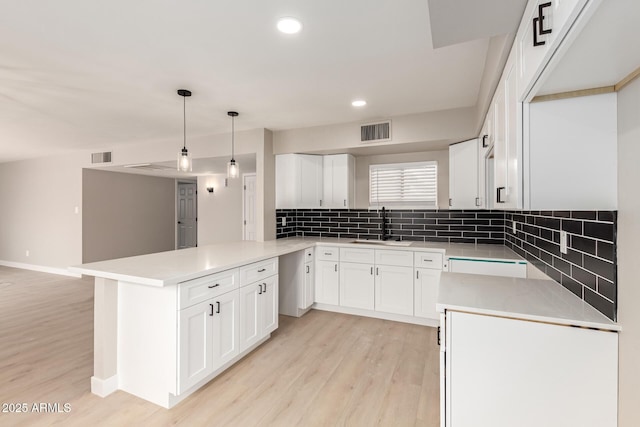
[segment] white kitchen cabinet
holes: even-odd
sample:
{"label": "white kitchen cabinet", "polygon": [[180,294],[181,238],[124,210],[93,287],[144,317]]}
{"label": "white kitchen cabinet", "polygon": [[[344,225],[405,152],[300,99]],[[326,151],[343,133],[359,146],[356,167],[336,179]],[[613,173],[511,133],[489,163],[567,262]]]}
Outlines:
{"label": "white kitchen cabinet", "polygon": [[180,311],[178,320],[179,340],[179,355],[178,360],[179,370],[178,393],[188,389],[204,379],[214,371],[213,344],[213,330],[212,315],[213,309],[212,300],[207,300]]}
{"label": "white kitchen cabinet", "polygon": [[373,264],[365,264],[345,262],[340,262],[340,275],[339,279],[340,287],[340,306],[347,307],[374,310],[374,297],[375,291],[374,272],[374,268]]}
{"label": "white kitchen cabinet", "polygon": [[261,340],[277,328],[278,322],[278,276],[276,275],[240,288],[240,322],[239,326],[240,330],[239,338],[240,342],[240,351],[243,351]]}
{"label": "white kitchen cabinet", "polygon": [[312,259],[309,261],[304,263],[304,272],[303,287],[302,291],[299,296],[300,297],[299,304],[299,309],[306,309],[312,306],[314,302],[315,296],[315,265]]}
{"label": "white kitchen cabinet", "polygon": [[276,155],[276,208],[282,209],[297,208],[316,208],[322,206],[323,191],[322,187],[323,183],[323,156],[319,155],[293,154]]}
{"label": "white kitchen cabinet", "polygon": [[226,363],[230,361],[239,354],[239,323],[240,317],[239,303],[240,299],[238,290],[223,294],[213,299],[211,305],[212,336],[213,346],[212,345],[213,370],[217,369]]}
{"label": "white kitchen cabinet", "polygon": [[331,208],[355,208],[355,158],[349,154],[323,155],[323,198],[322,207]]}
{"label": "white kitchen cabinet", "polygon": [[482,209],[486,209],[490,208],[492,199],[488,193],[487,188],[493,189],[490,177],[493,177],[493,171],[489,169],[493,166],[489,159],[493,149],[494,135],[494,115],[493,108],[489,108],[487,115],[479,141],[478,145],[477,172],[477,191],[478,197],[477,204],[477,208]]}
{"label": "white kitchen cabinet", "polygon": [[618,334],[612,331],[599,330],[446,310],[442,347],[444,354],[441,360],[442,402],[446,403],[442,415],[447,427],[485,426],[500,427],[574,426],[589,427],[613,427],[617,426],[618,352]]}
{"label": "white kitchen cabinet", "polygon": [[317,303],[335,305],[339,305],[339,297],[340,293],[339,288],[339,261],[316,260],[315,285],[315,302]]}
{"label": "white kitchen cabinet", "polygon": [[414,309],[413,267],[380,265],[376,265],[375,270],[375,310],[381,312],[400,314],[412,316]]}
{"label": "white kitchen cabinet", "polygon": [[313,304],[315,296],[315,290],[314,247],[280,256],[278,264],[279,266],[279,313],[285,315],[299,317],[306,313]]}
{"label": "white kitchen cabinet", "polygon": [[474,139],[454,144],[449,146],[449,206],[453,209],[476,209],[479,204],[478,183],[478,139]]}
{"label": "white kitchen cabinet", "polygon": [[439,320],[439,314],[436,310],[436,305],[438,294],[438,288],[442,269],[416,268],[414,279],[414,316],[435,320]]}

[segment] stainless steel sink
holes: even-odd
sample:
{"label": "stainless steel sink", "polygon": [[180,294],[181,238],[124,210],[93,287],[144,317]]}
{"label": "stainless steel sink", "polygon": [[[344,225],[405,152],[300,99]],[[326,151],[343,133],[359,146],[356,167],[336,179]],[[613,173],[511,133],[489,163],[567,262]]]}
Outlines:
{"label": "stainless steel sink", "polygon": [[361,244],[377,245],[384,246],[398,246],[405,247],[410,246],[412,242],[408,241],[389,241],[375,240],[358,239],[348,243]]}

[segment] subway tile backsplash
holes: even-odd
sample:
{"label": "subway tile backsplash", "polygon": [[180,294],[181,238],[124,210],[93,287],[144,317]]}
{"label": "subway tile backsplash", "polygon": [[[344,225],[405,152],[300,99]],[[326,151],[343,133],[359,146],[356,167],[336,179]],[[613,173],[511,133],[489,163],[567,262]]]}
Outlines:
{"label": "subway tile backsplash", "polygon": [[[611,319],[615,321],[617,304],[617,276],[616,253],[617,211],[512,211],[505,213],[505,244],[562,285]],[[567,255],[560,252],[560,230],[567,232]],[[513,222],[516,222],[516,234],[513,233]]]}
{"label": "subway tile backsplash", "polygon": [[[431,241],[449,243],[495,244],[504,244],[504,212],[486,211],[420,210],[388,210],[387,215],[387,225],[389,233],[393,238],[416,241]],[[352,238],[357,239],[380,239],[382,235],[382,225],[381,212],[363,209],[295,209],[293,210],[277,210],[277,238],[297,236]],[[286,226],[282,225],[282,218],[286,218]]]}
{"label": "subway tile backsplash", "polygon": [[[617,211],[514,211],[458,210],[388,210],[388,225],[391,236],[402,240],[431,241],[447,243],[504,244],[526,259],[550,277],[614,321],[616,317],[617,297],[616,234],[617,226]],[[380,239],[382,234],[380,211],[361,209],[280,209],[276,211],[277,221],[277,238],[301,236],[350,238],[357,239]],[[566,255],[560,252],[560,230],[568,232],[568,250]],[[286,218],[286,225],[282,225],[282,218]],[[516,222],[516,234],[512,232]]]}

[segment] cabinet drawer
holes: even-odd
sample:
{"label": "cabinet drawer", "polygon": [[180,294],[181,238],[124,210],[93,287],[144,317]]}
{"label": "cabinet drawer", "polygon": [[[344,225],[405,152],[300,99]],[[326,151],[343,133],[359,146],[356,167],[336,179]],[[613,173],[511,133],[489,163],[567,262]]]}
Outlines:
{"label": "cabinet drawer", "polygon": [[358,263],[373,264],[375,259],[374,250],[372,249],[355,248],[349,247],[340,248],[340,262],[349,262]]}
{"label": "cabinet drawer", "polygon": [[414,257],[414,252],[410,251],[390,250],[375,250],[375,261],[376,265],[401,266],[409,267],[413,267]]}
{"label": "cabinet drawer", "polygon": [[415,268],[428,268],[442,270],[443,266],[443,254],[438,252],[415,252]]}
{"label": "cabinet drawer", "polygon": [[335,261],[339,261],[339,249],[336,247],[325,247],[321,246],[316,248],[316,257],[318,260]]}
{"label": "cabinet drawer", "polygon": [[309,248],[305,249],[305,253],[304,258],[305,260],[304,263],[313,261],[315,252],[313,247],[311,248]]}
{"label": "cabinet drawer", "polygon": [[179,284],[179,293],[178,308],[182,309],[193,305],[235,289],[239,288],[239,269],[232,269],[184,282]]}
{"label": "cabinet drawer", "polygon": [[240,268],[240,287],[252,283],[273,275],[278,274],[278,258],[277,257],[254,263],[241,267]]}

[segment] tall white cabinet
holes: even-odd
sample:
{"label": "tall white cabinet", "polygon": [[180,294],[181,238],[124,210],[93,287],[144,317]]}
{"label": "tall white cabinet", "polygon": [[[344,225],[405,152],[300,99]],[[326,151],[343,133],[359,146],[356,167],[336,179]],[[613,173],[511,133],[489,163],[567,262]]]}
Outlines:
{"label": "tall white cabinet", "polygon": [[478,184],[478,139],[471,140],[458,143],[449,146],[449,206],[453,209],[477,209],[480,205],[480,197]]}

